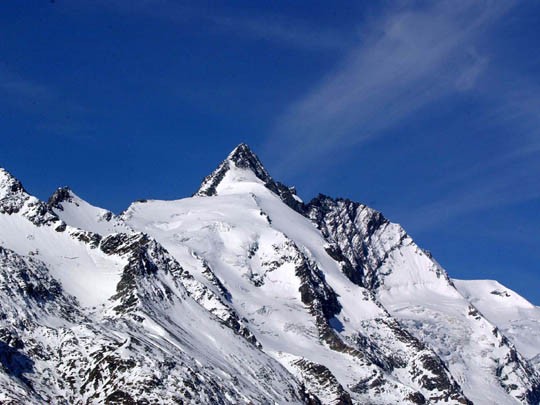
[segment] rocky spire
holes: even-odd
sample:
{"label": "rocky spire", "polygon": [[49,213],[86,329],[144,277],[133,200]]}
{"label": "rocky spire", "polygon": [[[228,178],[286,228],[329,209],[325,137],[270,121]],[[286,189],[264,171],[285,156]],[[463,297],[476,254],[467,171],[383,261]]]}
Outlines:
{"label": "rocky spire", "polygon": [[30,197],[25,190],[21,182],[4,169],[0,167],[0,213],[12,214],[18,212]]}
{"label": "rocky spire", "polygon": [[219,166],[209,175],[204,179],[199,189],[193,196],[213,196],[218,194],[217,188],[229,170],[233,167],[249,170],[254,173],[257,178],[261,180],[268,189],[280,197],[282,201],[300,213],[304,213],[304,205],[296,195],[295,189],[274,180],[262,164],[260,160],[254,152],[244,142],[237,146]]}
{"label": "rocky spire", "polygon": [[14,194],[26,193],[24,189],[21,182],[11,175],[9,172],[2,168],[0,168],[0,200]]}
{"label": "rocky spire", "polygon": [[62,203],[65,202],[70,202],[74,199],[74,194],[69,187],[59,187],[49,198],[47,204],[50,209],[56,209],[63,210]]}
{"label": "rocky spire", "polygon": [[5,214],[10,215],[20,213],[25,217],[38,226],[51,223],[58,221],[57,217],[53,212],[48,209],[47,205],[35,197],[27,193],[21,182],[4,169],[0,167],[0,214]]}

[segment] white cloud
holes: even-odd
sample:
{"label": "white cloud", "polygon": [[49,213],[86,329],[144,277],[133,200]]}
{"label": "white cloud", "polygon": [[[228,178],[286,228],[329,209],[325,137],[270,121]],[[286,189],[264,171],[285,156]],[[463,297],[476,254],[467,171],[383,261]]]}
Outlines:
{"label": "white cloud", "polygon": [[384,134],[386,130],[395,126],[421,108],[434,100],[440,99],[457,91],[472,90],[487,66],[488,58],[474,51],[474,45],[488,28],[505,14],[508,8],[508,3],[504,5],[500,2],[454,2],[432,2],[428,8],[395,9],[381,17],[365,29],[362,43],[351,50],[348,57],[332,72],[310,91],[291,104],[277,121],[269,143],[285,145],[289,153],[284,157],[288,166],[294,161],[304,164],[308,159],[332,153],[338,148],[344,148]]}

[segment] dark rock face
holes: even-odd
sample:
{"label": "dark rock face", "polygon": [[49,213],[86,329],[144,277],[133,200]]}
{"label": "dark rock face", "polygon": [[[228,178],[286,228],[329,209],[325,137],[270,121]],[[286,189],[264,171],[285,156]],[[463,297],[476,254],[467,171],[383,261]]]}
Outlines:
{"label": "dark rock face", "polygon": [[[425,354],[420,357],[420,364],[424,374],[420,379],[421,386],[427,390],[432,391],[438,391],[442,394],[430,397],[430,400],[435,402],[453,400],[466,405],[473,405],[471,401],[464,397],[460,387],[459,387],[455,381],[451,381],[447,376],[448,371],[441,360],[437,357],[429,354]],[[426,375],[425,371],[431,372],[431,375]]]}
{"label": "dark rock face", "polygon": [[[89,231],[85,231],[77,229],[71,231],[70,234],[72,237],[80,241],[89,245],[93,249],[97,248],[99,244],[102,239],[101,235]],[[64,229],[65,231],[65,226]],[[57,230],[59,229],[54,229]]]}
{"label": "dark rock face", "polygon": [[[109,235],[101,241],[100,248],[103,252],[110,255],[114,254],[126,257],[128,262],[123,270],[121,278],[117,286],[117,293],[111,298],[119,303],[114,308],[118,314],[126,314],[139,306],[142,295],[146,292],[140,285],[143,280],[147,283],[155,278],[158,271],[178,275],[182,270],[180,265],[170,257],[162,247],[143,233],[131,234],[125,234],[121,233]],[[153,298],[159,301],[172,299],[173,293],[165,286],[153,290],[152,293],[158,295]]]}
{"label": "dark rock face", "polygon": [[335,244],[329,244],[325,249],[328,255],[340,264],[342,272],[356,285],[363,286],[363,282],[362,273],[355,268],[351,263],[349,259],[344,255],[339,247]]}
{"label": "dark rock face", "polygon": [[210,267],[206,261],[202,260],[202,264],[204,269],[203,274],[218,290],[221,295],[226,301],[230,302],[232,298],[231,294],[221,281],[215,274]]}
{"label": "dark rock face", "polygon": [[[374,252],[371,246],[371,239],[376,231],[388,225],[389,221],[380,213],[369,208],[364,205],[344,199],[335,200],[320,194],[306,205],[306,216],[314,222],[326,238],[335,245],[332,255],[343,261],[347,258],[348,262],[344,268],[344,272],[350,280],[356,284],[371,289],[377,288],[382,283],[376,271],[381,264],[385,260],[385,256],[381,256]],[[403,232],[403,237],[407,236]]]}
{"label": "dark rock face", "polygon": [[[301,359],[293,362],[293,365],[301,370],[307,381],[308,386],[314,391],[327,391],[334,398],[332,403],[342,405],[353,405],[350,395],[343,387],[329,369],[323,365],[312,362],[306,359]],[[321,403],[318,399],[305,402],[308,404],[313,403]]]}
{"label": "dark rock face", "polygon": [[303,257],[302,263],[296,267],[295,274],[301,281],[300,292],[302,302],[311,308],[316,308],[322,315],[327,320],[335,316],[341,309],[336,293],[328,285],[325,281],[323,273],[315,266]]}
{"label": "dark rock face", "polygon": [[0,364],[7,374],[16,378],[26,385],[30,387],[32,383],[26,378],[25,374],[34,372],[34,361],[16,348],[9,345],[0,340]]}
{"label": "dark rock face", "polygon": [[61,211],[63,210],[62,203],[65,202],[72,202],[72,195],[70,187],[61,187],[56,190],[50,197],[47,204],[50,209],[57,209]]}

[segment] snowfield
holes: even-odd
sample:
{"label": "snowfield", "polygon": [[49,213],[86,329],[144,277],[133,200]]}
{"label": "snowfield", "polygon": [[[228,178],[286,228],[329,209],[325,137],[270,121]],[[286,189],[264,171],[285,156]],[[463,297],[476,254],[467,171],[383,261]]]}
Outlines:
{"label": "snowfield", "polygon": [[45,204],[30,195],[7,171],[0,171],[0,311],[0,403],[75,403],[370,404],[540,404],[540,309],[497,282],[452,280],[432,257],[418,246],[399,225],[390,223],[381,214],[361,204],[322,195],[305,204],[294,190],[274,180],[251,150],[242,143],[204,181],[193,197],[170,201],[135,202],[119,216],[88,203],[66,188],[59,189]]}

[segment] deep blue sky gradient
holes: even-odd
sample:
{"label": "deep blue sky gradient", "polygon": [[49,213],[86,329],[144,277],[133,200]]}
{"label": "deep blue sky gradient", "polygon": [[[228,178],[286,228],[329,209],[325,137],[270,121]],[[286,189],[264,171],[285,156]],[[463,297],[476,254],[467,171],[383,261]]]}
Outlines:
{"label": "deep blue sky gradient", "polygon": [[390,220],[398,222],[456,278],[494,278],[540,305],[540,45],[540,2],[417,2],[282,2],[188,3],[164,0],[38,1],[5,1],[0,3],[0,164],[21,180],[30,192],[45,200],[58,186],[68,185],[89,202],[119,212],[138,198],[176,199],[191,195],[204,177],[241,141],[250,144],[276,179],[295,186],[306,201],[319,192],[358,200],[382,211]]}

